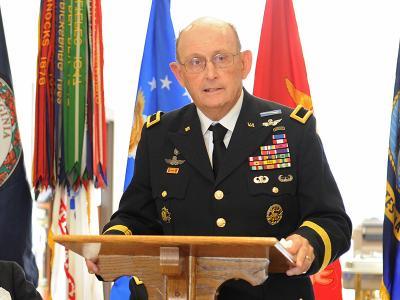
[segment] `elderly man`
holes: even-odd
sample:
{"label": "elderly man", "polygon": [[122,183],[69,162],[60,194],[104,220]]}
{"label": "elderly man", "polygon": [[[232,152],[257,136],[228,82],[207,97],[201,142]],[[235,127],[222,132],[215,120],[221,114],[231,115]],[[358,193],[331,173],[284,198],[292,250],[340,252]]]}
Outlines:
{"label": "elderly man", "polygon": [[[181,32],[177,41],[177,61],[169,65],[182,86],[186,88],[193,99],[193,103],[167,114],[158,113],[150,117],[144,127],[136,155],[135,176],[122,197],[119,208],[104,229],[105,234],[156,234],[179,235],[246,236],[270,236],[293,241],[289,250],[296,258],[296,264],[284,274],[271,274],[262,285],[253,287],[243,281],[229,281],[220,289],[218,299],[313,299],[312,286],[308,275],[316,272],[337,258],[349,248],[351,233],[351,222],[346,214],[340,194],[330,170],[319,138],[316,132],[315,120],[311,112],[299,107],[293,111],[287,107],[255,98],[244,89],[242,83],[250,71],[252,56],[250,51],[242,51],[237,32],[231,24],[210,18],[201,18],[193,22]],[[88,270],[98,271],[97,266],[88,260]]]}

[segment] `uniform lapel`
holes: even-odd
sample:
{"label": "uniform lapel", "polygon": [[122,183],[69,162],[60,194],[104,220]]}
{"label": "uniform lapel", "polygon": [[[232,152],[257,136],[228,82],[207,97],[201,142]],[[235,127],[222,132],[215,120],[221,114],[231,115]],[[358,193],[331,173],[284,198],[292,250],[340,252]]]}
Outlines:
{"label": "uniform lapel", "polygon": [[172,142],[188,162],[191,165],[205,177],[211,181],[214,181],[214,177],[210,161],[208,156],[200,126],[200,122],[194,105],[193,104],[185,114],[181,126],[176,132],[169,132],[169,137]]}
{"label": "uniform lapel", "polygon": [[223,161],[216,181],[216,185],[218,184],[244,162],[248,165],[248,157],[253,155],[256,152],[261,153],[258,150],[261,145],[265,144],[266,139],[272,135],[272,126],[267,127],[262,125],[263,120],[260,116],[260,112],[257,108],[257,104],[245,90],[242,107],[229,144],[226,155]]}

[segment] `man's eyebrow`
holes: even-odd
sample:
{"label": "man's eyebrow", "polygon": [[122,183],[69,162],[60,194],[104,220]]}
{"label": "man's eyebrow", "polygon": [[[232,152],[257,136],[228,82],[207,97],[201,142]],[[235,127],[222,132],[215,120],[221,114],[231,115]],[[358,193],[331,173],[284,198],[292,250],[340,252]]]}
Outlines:
{"label": "man's eyebrow", "polygon": [[[218,54],[227,53],[231,53],[231,52],[227,50],[228,49],[218,49],[220,50],[216,50],[212,52],[211,56],[214,56]],[[198,53],[193,53],[191,54],[187,56],[186,55],[186,59],[190,58],[199,57],[206,57],[208,56]],[[233,53],[235,52],[232,52],[232,54]]]}

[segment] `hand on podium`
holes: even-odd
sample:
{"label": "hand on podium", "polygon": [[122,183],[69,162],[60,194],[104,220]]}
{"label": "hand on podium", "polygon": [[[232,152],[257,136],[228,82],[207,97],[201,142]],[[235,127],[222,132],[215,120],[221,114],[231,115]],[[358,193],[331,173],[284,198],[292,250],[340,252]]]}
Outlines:
{"label": "hand on podium", "polygon": [[98,263],[98,258],[94,258],[96,259],[85,259],[86,265],[89,273],[92,274],[97,274],[99,271],[99,266],[97,265]]}
{"label": "hand on podium", "polygon": [[290,241],[292,243],[287,248],[288,251],[296,257],[296,263],[295,267],[289,269],[286,273],[288,276],[299,275],[303,274],[307,272],[311,266],[315,258],[314,249],[311,245],[307,239],[298,234],[294,234],[286,238],[286,241]]}

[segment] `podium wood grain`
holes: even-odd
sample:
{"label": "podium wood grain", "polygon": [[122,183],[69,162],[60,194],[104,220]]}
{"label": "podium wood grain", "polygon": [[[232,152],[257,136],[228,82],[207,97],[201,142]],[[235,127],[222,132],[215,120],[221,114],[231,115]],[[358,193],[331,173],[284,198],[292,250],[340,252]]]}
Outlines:
{"label": "podium wood grain", "polygon": [[215,298],[215,294],[221,284],[230,279],[243,279],[254,285],[261,284],[267,277],[268,272],[274,273],[285,272],[288,268],[288,263],[283,255],[272,246],[278,241],[274,238],[254,237],[227,237],[193,236],[121,236],[104,235],[96,236],[73,235],[55,236],[54,240],[74,252],[86,258],[90,259],[98,257],[100,270],[99,275],[106,281],[112,281],[123,275],[136,275],[145,283],[150,299],[166,299],[175,300],[192,299],[207,300]]}

